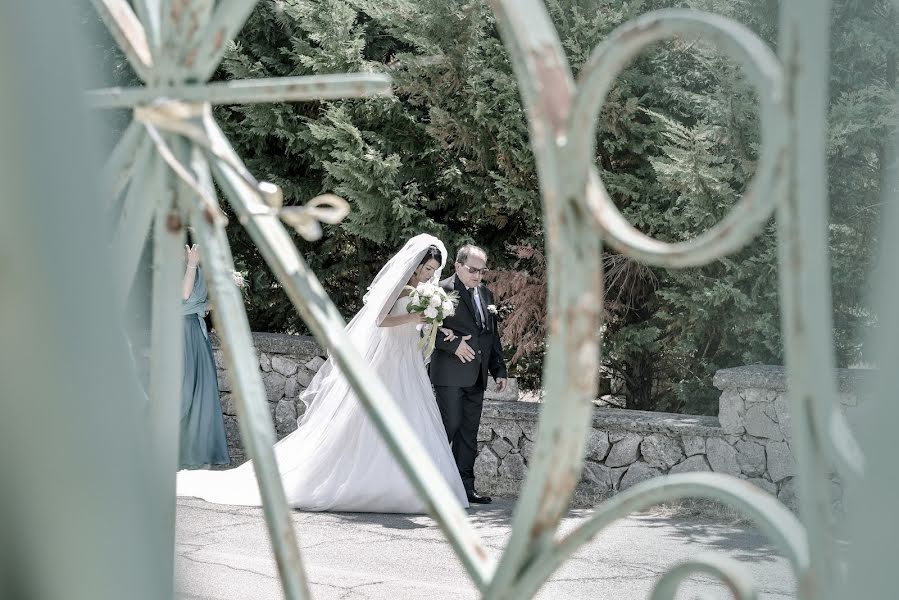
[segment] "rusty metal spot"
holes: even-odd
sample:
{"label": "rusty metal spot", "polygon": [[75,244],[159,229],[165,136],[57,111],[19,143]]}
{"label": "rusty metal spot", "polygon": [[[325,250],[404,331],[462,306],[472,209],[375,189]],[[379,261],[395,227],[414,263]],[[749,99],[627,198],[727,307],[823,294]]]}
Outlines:
{"label": "rusty metal spot", "polygon": [[166,226],[168,230],[173,233],[181,230],[183,226],[183,222],[179,213],[175,211],[170,211],[166,218]]}
{"label": "rusty metal spot", "polygon": [[573,90],[568,72],[563,60],[552,46],[546,46],[540,49],[533,50],[531,54],[540,94],[535,107],[535,114],[534,118],[540,121],[545,120],[550,127],[554,135],[564,132],[570,108]]}
{"label": "rusty metal spot", "polygon": [[218,30],[213,37],[212,44],[212,48],[215,53],[220,49],[223,44],[226,37],[226,32],[224,28]]}
{"label": "rusty metal spot", "polygon": [[482,560],[487,560],[488,556],[485,551],[483,547],[479,544],[474,547],[474,550],[478,557]]}
{"label": "rusty metal spot", "polygon": [[216,215],[211,207],[207,205],[203,207],[203,214],[206,221],[209,225],[214,225],[216,221]]}
{"label": "rusty metal spot", "polygon": [[184,66],[188,68],[192,68],[195,62],[197,54],[197,49],[195,46],[185,57],[184,62]]}

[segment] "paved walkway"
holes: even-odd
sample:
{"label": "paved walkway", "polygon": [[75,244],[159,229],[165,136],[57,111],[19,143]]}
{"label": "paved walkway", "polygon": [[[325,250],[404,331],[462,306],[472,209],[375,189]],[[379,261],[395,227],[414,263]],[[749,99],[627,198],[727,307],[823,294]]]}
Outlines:
{"label": "paved walkway", "polygon": [[[294,512],[294,518],[314,599],[374,600],[379,599],[476,599],[475,589],[433,521],[427,516]],[[747,526],[721,524],[708,519],[656,512],[633,516],[615,524],[583,548],[546,583],[537,597],[542,600],[589,599],[594,600],[648,599],[651,586],[666,569],[681,560],[701,552],[721,552],[748,563],[764,600],[794,598],[794,579],[784,558],[776,555],[759,532]],[[178,499],[177,554],[178,587],[182,598],[210,600],[247,599],[261,600],[282,598],[261,509],[214,505],[193,499]],[[509,534],[513,501],[499,500],[488,506],[471,508],[469,515],[487,545],[498,557]],[[710,598],[732,598],[723,586],[708,578],[695,578],[683,587],[677,599]],[[585,518],[587,511],[575,510],[562,523],[566,531]]]}

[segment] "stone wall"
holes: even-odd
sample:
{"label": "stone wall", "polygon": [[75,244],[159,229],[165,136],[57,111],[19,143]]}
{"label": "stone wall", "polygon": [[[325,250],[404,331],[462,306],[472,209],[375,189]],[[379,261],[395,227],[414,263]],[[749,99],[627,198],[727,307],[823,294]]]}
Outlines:
{"label": "stone wall", "polygon": [[[259,357],[259,364],[278,440],[297,429],[297,420],[305,410],[305,405],[299,399],[300,393],[306,389],[315,373],[325,361],[325,352],[313,337],[263,333],[253,333],[254,344]],[[232,396],[230,383],[218,339],[213,334],[212,343],[232,467],[239,464],[247,458],[240,439],[235,401]],[[488,400],[514,400],[519,397],[517,385],[512,379],[510,388],[502,393],[496,393],[492,380],[485,396]]]}
{"label": "stone wall", "polygon": [[[789,507],[796,509],[796,465],[791,446],[790,412],[786,396],[786,377],[783,367],[752,366],[720,370],[712,381],[720,391],[719,418],[605,408],[594,408],[592,427],[588,435],[585,466],[575,493],[575,504],[592,505],[617,492],[657,475],[701,471],[720,472],[746,480],[775,495]],[[477,485],[485,492],[501,496],[517,494],[534,450],[539,405],[519,402],[486,405],[478,438],[479,453],[475,467]],[[852,412],[857,405],[864,371],[840,370],[838,374],[841,407],[851,422]],[[843,498],[840,483],[834,478],[832,486],[832,499],[837,506]]]}
{"label": "stone wall", "polygon": [[[795,486],[796,466],[791,447],[790,417],[784,368],[768,366],[751,366],[720,370],[712,382],[721,392],[718,417],[684,415],[595,407],[587,444],[585,467],[574,497],[577,505],[590,505],[644,480],[663,474],[697,471],[713,471],[740,477],[777,496],[787,505],[795,509]],[[481,492],[502,496],[517,496],[534,451],[540,403],[519,401],[516,386],[499,395],[490,384],[478,437],[479,452],[475,466],[477,486]],[[273,421],[279,438],[296,430],[296,421],[306,407],[297,399],[324,361],[322,349],[313,338],[272,334],[253,334]],[[218,344],[213,340],[227,434],[234,466],[246,459],[239,438],[234,402]],[[838,374],[841,406],[850,418],[857,405],[864,371],[841,370]],[[840,483],[833,480],[833,501],[838,504],[843,496]]]}
{"label": "stone wall", "polygon": [[[734,445],[738,461],[744,459],[745,450],[749,447],[754,455],[765,458],[766,470],[759,481],[751,480],[778,496],[788,507],[795,508],[796,498],[796,465],[792,447],[792,431],[790,407],[788,400],[786,372],[783,367],[758,365],[719,370],[713,378],[713,384],[722,391],[719,401],[719,421],[723,437]],[[856,414],[867,371],[858,369],[838,369],[837,376],[840,408],[851,424]],[[841,505],[843,496],[842,483],[832,475],[832,500],[836,506]]]}
{"label": "stone wall", "polygon": [[[592,427],[588,435],[584,469],[575,493],[575,503],[581,506],[594,504],[611,495],[657,475],[690,471],[726,470],[739,472],[739,466],[727,450],[732,447],[722,440],[716,417],[680,415],[608,408],[596,408],[593,412]],[[479,436],[479,453],[475,466],[477,486],[484,492],[502,496],[517,494],[535,447],[539,404],[510,402],[485,405]]]}
{"label": "stone wall", "polygon": [[[272,417],[279,439],[295,430],[297,418],[304,413],[305,406],[299,399],[299,394],[308,386],[314,374],[324,362],[324,353],[320,345],[311,337],[261,333],[253,333],[253,339],[259,358],[259,364]],[[231,393],[231,386],[218,340],[214,336],[212,341],[227,437],[232,464],[236,466],[246,459],[240,437],[236,414],[236,405]]]}

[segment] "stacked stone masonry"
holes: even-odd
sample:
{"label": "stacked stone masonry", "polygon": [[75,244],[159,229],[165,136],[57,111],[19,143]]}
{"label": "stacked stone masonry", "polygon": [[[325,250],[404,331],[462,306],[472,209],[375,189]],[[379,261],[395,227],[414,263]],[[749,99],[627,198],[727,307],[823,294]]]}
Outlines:
{"label": "stacked stone masonry", "polygon": [[[297,429],[297,420],[305,410],[305,406],[299,399],[300,393],[306,389],[315,373],[325,361],[322,349],[312,338],[274,334],[254,333],[253,337],[259,360],[259,365],[273,422],[279,439]],[[217,340],[212,339],[227,438],[233,466],[246,460],[238,429],[236,401],[233,396],[222,351]]]}
{"label": "stacked stone masonry", "polygon": [[[664,474],[704,471],[720,472],[744,479],[771,493],[792,508],[796,509],[796,465],[791,446],[791,425],[785,373],[782,367],[752,366],[720,370],[712,382],[721,392],[718,418],[595,407],[586,444],[585,465],[575,493],[575,505],[589,506],[647,479]],[[478,439],[479,453],[474,467],[479,490],[499,496],[516,496],[519,491],[536,448],[539,403],[517,401],[518,391],[515,386],[500,395],[491,386],[487,393]],[[253,334],[273,422],[279,438],[293,432],[306,406],[298,398],[324,360],[323,350],[312,338],[271,334]],[[232,462],[236,465],[245,460],[237,425],[236,408],[219,347],[214,343],[221,397]],[[864,371],[840,370],[838,376],[841,409],[851,418],[857,404]],[[839,481],[833,479],[833,502],[838,505],[843,497]]]}
{"label": "stacked stone masonry", "polygon": [[[318,343],[312,337],[262,333],[254,333],[253,338],[259,361],[259,366],[274,426],[279,440],[297,429],[297,420],[305,413],[306,406],[300,399],[300,394],[306,390],[317,370],[324,364],[326,354]],[[237,418],[237,409],[219,340],[213,335],[212,342],[224,419],[232,466],[236,466],[247,459],[241,442]],[[517,387],[513,387],[504,394],[493,392],[492,387],[487,397],[493,400],[515,400],[518,396]]]}

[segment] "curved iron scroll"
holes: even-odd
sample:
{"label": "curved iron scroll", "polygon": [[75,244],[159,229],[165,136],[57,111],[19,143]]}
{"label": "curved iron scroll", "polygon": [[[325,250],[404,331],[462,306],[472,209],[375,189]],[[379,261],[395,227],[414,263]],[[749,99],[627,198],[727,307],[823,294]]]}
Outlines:
{"label": "curved iron scroll", "polygon": [[[692,10],[654,11],[620,27],[599,46],[575,83],[550,18],[540,0],[490,0],[517,76],[527,113],[544,205],[549,282],[548,349],[544,368],[545,400],[540,416],[537,445],[515,514],[512,537],[496,564],[377,376],[345,339],[343,319],[292,243],[279,217],[286,217],[277,187],[254,179],[211,116],[210,104],[389,94],[389,78],[368,74],[203,84],[189,83],[208,79],[255,3],[244,0],[137,0],[137,16],[125,0],[93,0],[146,87],[130,90],[102,90],[90,93],[90,102],[97,107],[133,106],[135,117],[104,169],[103,180],[111,198],[124,200],[112,202],[119,225],[116,240],[124,293],[132,281],[144,235],[154,222],[155,259],[151,393],[154,402],[160,502],[171,502],[177,458],[176,403],[180,369],[176,311],[179,257],[186,223],[192,224],[205,251],[210,291],[238,406],[242,436],[260,482],[267,524],[287,598],[308,598],[309,593],[271,446],[275,438],[240,296],[230,279],[233,264],[213,186],[215,180],[306,323],[344,371],[365,408],[485,599],[530,598],[569,555],[615,519],[664,501],[695,495],[728,503],[754,519],[789,558],[798,578],[800,598],[824,598],[833,593],[828,514],[815,495],[826,485],[830,459],[856,474],[862,462],[834,405],[834,381],[814,375],[834,363],[825,318],[814,333],[804,326],[803,301],[813,293],[829,299],[826,266],[826,211],[820,186],[825,180],[818,144],[824,128],[821,106],[805,109],[808,96],[826,88],[826,71],[808,66],[826,52],[828,3],[797,0],[782,3],[782,52],[779,58],[749,30],[725,18]],[[642,261],[671,268],[705,264],[745,245],[776,208],[779,212],[784,324],[804,513],[814,537],[774,498],[737,479],[717,474],[683,474],[645,482],[600,505],[591,519],[560,541],[555,535],[581,473],[586,435],[597,385],[603,280],[599,259],[603,242]],[[763,148],[758,171],[739,203],[723,221],[696,239],[682,244],[666,244],[639,234],[614,207],[593,162],[597,112],[620,69],[649,43],[677,35],[702,36],[743,65],[760,98]],[[708,557],[677,566],[662,578],[653,598],[671,598],[685,576],[702,571],[723,579],[739,598],[754,598],[752,584],[732,561]],[[311,207],[298,231],[314,237],[317,227]],[[583,278],[562,278],[576,264]]]}

